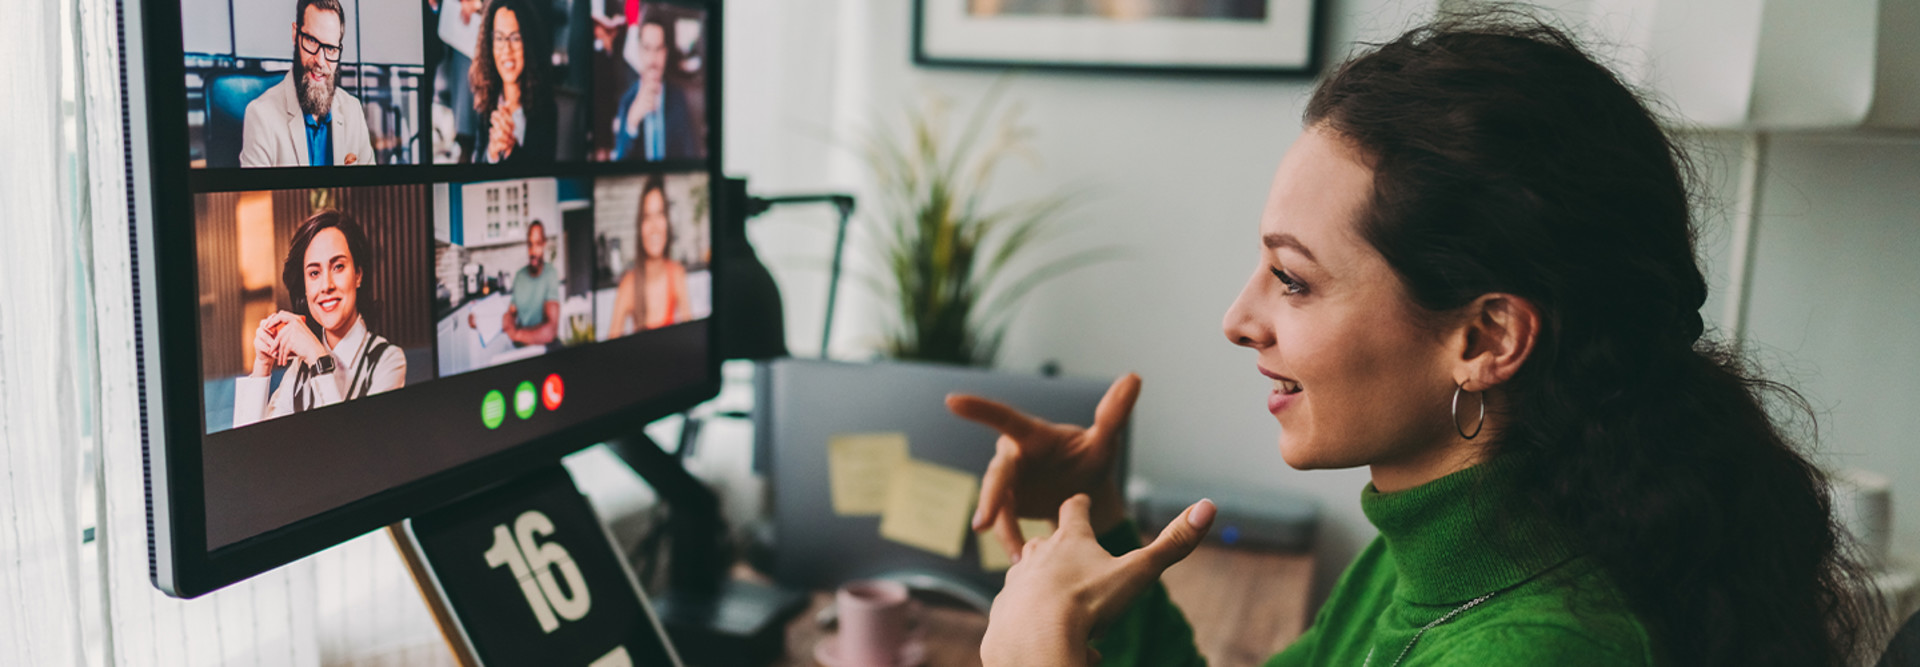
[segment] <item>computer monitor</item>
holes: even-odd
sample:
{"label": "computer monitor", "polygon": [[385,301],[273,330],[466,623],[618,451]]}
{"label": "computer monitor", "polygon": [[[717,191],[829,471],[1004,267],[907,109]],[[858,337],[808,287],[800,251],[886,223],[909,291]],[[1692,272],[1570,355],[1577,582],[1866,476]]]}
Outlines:
{"label": "computer monitor", "polygon": [[[1088,424],[1108,387],[1107,380],[1017,374],[924,363],[849,364],[807,359],[778,359],[759,364],[755,376],[755,459],[769,483],[769,503],[775,548],[769,570],[778,582],[801,589],[833,588],[851,580],[876,577],[899,578],[912,586],[933,588],[977,605],[983,610],[1004,581],[1004,566],[988,568],[982,558],[980,537],[964,537],[957,554],[939,554],[890,539],[882,534],[883,516],[866,513],[849,514],[836,510],[832,440],[851,434],[890,434],[905,440],[907,456],[976,477],[988,467],[998,433],[953,415],[945,408],[944,397],[953,392],[976,394],[1009,403],[1040,418],[1061,423]],[[1121,430],[1116,479],[1126,479],[1128,432]]]}
{"label": "computer monitor", "polygon": [[712,397],[720,385],[715,339],[716,218],[720,146],[720,4],[696,0],[148,0],[123,4],[139,367],[146,444],[153,581],[172,596],[195,597],[425,510]]}

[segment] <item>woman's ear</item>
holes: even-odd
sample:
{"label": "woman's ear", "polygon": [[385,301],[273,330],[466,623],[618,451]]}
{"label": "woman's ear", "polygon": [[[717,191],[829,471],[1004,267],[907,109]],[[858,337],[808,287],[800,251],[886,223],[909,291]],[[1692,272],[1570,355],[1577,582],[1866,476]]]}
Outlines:
{"label": "woman's ear", "polygon": [[1459,331],[1460,353],[1454,373],[1455,381],[1470,391],[1482,391],[1504,383],[1515,375],[1530,355],[1539,334],[1541,313],[1529,300],[1510,294],[1490,293],[1480,297],[1466,307]]}

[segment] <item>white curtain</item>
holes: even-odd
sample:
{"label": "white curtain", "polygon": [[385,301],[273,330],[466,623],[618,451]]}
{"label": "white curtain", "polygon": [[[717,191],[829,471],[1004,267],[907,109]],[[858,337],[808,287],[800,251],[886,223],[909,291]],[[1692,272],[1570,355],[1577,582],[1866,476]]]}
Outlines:
{"label": "white curtain", "polygon": [[0,647],[0,665],[67,665],[83,663],[80,547],[81,525],[76,498],[80,456],[85,448],[76,402],[77,387],[72,371],[83,346],[76,334],[74,276],[67,260],[74,257],[75,228],[68,203],[60,195],[65,153],[61,139],[62,23],[59,3],[9,3],[0,35],[0,99],[11,100],[0,107],[0,204],[5,207],[4,242],[0,242],[0,287],[7,295],[0,303],[0,508]]}
{"label": "white curtain", "polygon": [[443,641],[404,564],[384,530],[341,545],[312,557],[317,604],[316,632],[321,663],[330,667],[452,667],[458,663]]}
{"label": "white curtain", "polygon": [[185,602],[161,595],[149,582],[139,403],[135,384],[131,254],[120,108],[117,7],[113,0],[32,0],[10,3],[0,27],[0,131],[0,204],[5,212],[0,245],[0,665],[200,666],[447,665],[454,663],[391,544],[378,532],[202,598]]}

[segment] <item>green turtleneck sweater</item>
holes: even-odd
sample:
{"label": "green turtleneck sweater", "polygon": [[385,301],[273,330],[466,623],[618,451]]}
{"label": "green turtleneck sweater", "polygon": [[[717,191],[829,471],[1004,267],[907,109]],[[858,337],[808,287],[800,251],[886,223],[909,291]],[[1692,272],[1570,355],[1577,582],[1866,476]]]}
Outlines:
{"label": "green turtleneck sweater", "polygon": [[[1590,560],[1579,556],[1566,534],[1544,520],[1518,511],[1524,506],[1497,464],[1469,468],[1406,491],[1382,494],[1369,485],[1362,491],[1362,511],[1381,534],[1361,552],[1342,576],[1311,626],[1298,640],[1266,663],[1268,667],[1390,667],[1479,667],[1547,665],[1553,667],[1650,667],[1657,664],[1648,634],[1605,574]],[[1178,666],[1204,664],[1193,645],[1192,630],[1158,583],[1136,601],[1094,646],[1103,654],[1102,665]],[[1111,553],[1123,553],[1140,545],[1136,530],[1129,522],[1100,537]]]}

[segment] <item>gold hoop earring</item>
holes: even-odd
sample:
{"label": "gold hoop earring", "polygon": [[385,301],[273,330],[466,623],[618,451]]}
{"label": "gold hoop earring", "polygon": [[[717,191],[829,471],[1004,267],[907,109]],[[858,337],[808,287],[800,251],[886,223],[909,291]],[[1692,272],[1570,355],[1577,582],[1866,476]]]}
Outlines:
{"label": "gold hoop earring", "polygon": [[1479,434],[1484,426],[1485,412],[1485,406],[1484,392],[1476,392],[1481,394],[1479,413],[1475,428],[1471,434],[1467,433],[1460,425],[1458,418],[1458,404],[1460,396],[1464,389],[1464,384],[1457,384],[1452,401],[1452,421],[1457,433],[1466,439],[1472,440]]}

